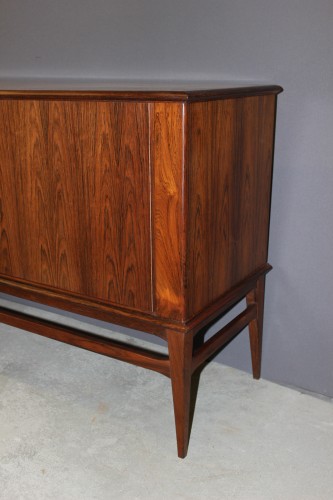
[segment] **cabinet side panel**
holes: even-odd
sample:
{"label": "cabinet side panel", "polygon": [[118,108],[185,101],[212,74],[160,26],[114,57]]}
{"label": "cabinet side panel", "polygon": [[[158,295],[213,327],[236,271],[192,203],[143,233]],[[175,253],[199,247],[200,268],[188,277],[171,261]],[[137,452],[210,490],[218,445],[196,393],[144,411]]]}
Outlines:
{"label": "cabinet side panel", "polygon": [[0,232],[0,273],[6,276],[145,311],[151,310],[149,164],[148,104],[49,100],[0,100]]}
{"label": "cabinet side panel", "polygon": [[201,103],[189,104],[188,129],[187,169],[188,175],[188,203],[187,275],[188,293],[187,300],[188,318],[192,316],[217,299],[233,286],[267,262],[267,256],[272,168],[273,141],[275,117],[275,96],[260,96]]}
{"label": "cabinet side panel", "polygon": [[183,131],[183,125],[184,105],[176,103],[155,103],[150,105],[150,123],[152,179],[152,227],[154,264],[153,268],[154,280],[154,310],[160,316],[172,319],[184,319],[183,275],[184,264],[183,239],[183,155],[184,142]]}

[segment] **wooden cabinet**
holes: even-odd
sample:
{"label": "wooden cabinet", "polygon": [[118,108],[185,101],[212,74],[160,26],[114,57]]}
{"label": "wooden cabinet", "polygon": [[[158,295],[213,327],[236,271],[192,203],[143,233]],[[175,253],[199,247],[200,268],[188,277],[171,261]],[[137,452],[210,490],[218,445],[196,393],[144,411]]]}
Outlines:
{"label": "wooden cabinet", "polygon": [[[0,92],[0,291],[81,314],[142,330],[161,337],[168,343],[168,357],[1,308],[0,321],[52,338],[158,371],[171,378],[173,393],[179,456],[185,457],[188,443],[191,374],[243,328],[249,324],[254,376],[259,378],[265,274],[270,268],[267,257],[276,97],[282,89],[276,86],[230,87],[160,84],[159,89],[147,84],[127,85],[125,90],[111,83],[106,90],[62,89],[15,90],[14,86]],[[245,296],[247,300],[246,310],[208,341],[204,337],[205,329]]]}

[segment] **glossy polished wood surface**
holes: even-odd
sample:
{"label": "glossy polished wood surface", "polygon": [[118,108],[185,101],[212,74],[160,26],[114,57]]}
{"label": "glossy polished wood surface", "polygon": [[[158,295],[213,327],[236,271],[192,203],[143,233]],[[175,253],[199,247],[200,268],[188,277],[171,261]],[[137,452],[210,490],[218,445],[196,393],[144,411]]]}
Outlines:
{"label": "glossy polished wood surface", "polygon": [[267,96],[190,104],[188,111],[188,131],[187,168],[188,188],[187,245],[188,256],[187,263],[187,281],[189,292],[187,296],[187,318],[191,317],[222,295],[232,286],[252,273],[267,261],[268,230],[271,186],[273,143],[275,116],[275,96]]}
{"label": "glossy polished wood surface", "polygon": [[[61,88],[0,90],[0,292],[157,335],[167,342],[169,354],[165,355],[60,325],[5,308],[0,308],[0,321],[57,340],[156,371],[171,378],[178,452],[179,457],[185,457],[188,450],[193,377],[223,347],[248,325],[254,378],[260,378],[264,302],[265,277],[271,268],[267,261],[276,99],[281,88],[277,86],[234,87],[209,85],[200,89],[194,84],[186,86],[127,86],[122,90],[115,86],[98,90]],[[205,341],[205,332],[219,318],[245,297],[247,306],[240,314],[209,339]]]}
{"label": "glossy polished wood surface", "polygon": [[44,101],[0,101],[0,190],[1,208],[0,273],[27,281],[146,311],[151,310],[151,271],[149,166],[148,104]]}
{"label": "glossy polished wood surface", "polygon": [[151,107],[151,156],[153,183],[152,188],[152,209],[153,231],[152,237],[153,245],[155,288],[154,292],[155,300],[155,310],[159,316],[172,319],[181,319],[185,318],[184,279],[184,255],[185,251],[184,242],[184,205],[183,201],[184,169],[184,105],[172,103],[153,103]]}

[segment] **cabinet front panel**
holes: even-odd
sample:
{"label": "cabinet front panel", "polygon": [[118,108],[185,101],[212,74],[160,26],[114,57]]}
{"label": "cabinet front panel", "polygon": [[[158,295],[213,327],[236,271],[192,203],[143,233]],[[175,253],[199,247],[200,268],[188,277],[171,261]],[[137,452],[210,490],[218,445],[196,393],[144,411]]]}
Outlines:
{"label": "cabinet front panel", "polygon": [[148,103],[87,102],[52,100],[0,100],[0,274],[22,280],[146,311],[151,311],[151,274]]}

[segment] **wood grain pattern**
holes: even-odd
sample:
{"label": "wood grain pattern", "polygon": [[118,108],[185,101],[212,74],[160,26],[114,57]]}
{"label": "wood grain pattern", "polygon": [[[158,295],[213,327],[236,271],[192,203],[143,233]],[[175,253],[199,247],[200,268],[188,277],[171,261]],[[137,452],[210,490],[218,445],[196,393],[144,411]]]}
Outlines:
{"label": "wood grain pattern", "polygon": [[162,317],[168,317],[174,319],[182,319],[184,315],[184,300],[183,277],[185,258],[183,246],[184,242],[183,195],[183,152],[184,148],[183,123],[184,105],[172,103],[157,103],[151,105],[151,143],[152,185],[153,243],[154,265],[155,300],[154,310]]}
{"label": "wood grain pattern", "polygon": [[273,139],[275,116],[275,96],[264,96],[232,100],[190,104],[188,114],[188,159],[187,163],[189,184],[188,190],[187,255],[187,281],[189,293],[187,299],[187,317],[194,315],[267,262],[267,249],[272,167]]}
{"label": "wood grain pattern", "polygon": [[144,310],[151,310],[150,245],[150,221],[148,108],[146,104],[124,103],[33,101],[11,101],[1,100],[0,105],[0,273],[56,288]]}
{"label": "wood grain pattern", "polygon": [[108,302],[80,296],[60,290],[50,290],[42,285],[22,282],[13,278],[0,277],[0,291],[6,294],[20,297],[32,301],[111,323],[118,324],[134,329],[141,330],[161,337],[166,340],[166,331],[171,330],[178,332],[192,331],[195,335],[203,328],[212,323],[254,289],[259,278],[267,274],[272,268],[269,264],[261,268],[255,273],[249,276],[230,289],[221,297],[187,322],[183,322],[159,317],[143,311],[135,311],[130,308],[122,306],[117,306]]}
{"label": "wood grain pattern", "polygon": [[[272,268],[267,262],[267,255],[276,97],[282,88],[275,86],[247,88],[195,89],[128,91],[0,91],[0,291],[62,309],[158,335],[168,343],[169,357],[62,326],[0,307],[0,321],[48,337],[157,371],[171,377],[177,438],[178,456],[186,457],[190,430],[190,409],[192,374],[245,326],[249,325],[254,378],[260,377],[265,275]],[[247,308],[205,343],[203,334],[206,328],[246,296]]]}

